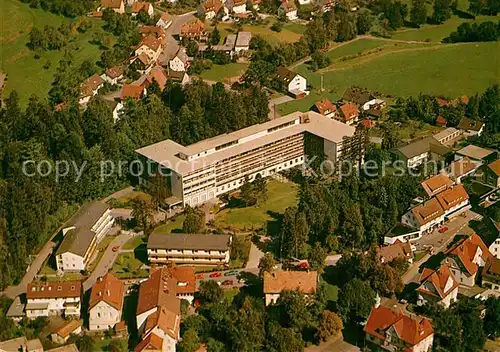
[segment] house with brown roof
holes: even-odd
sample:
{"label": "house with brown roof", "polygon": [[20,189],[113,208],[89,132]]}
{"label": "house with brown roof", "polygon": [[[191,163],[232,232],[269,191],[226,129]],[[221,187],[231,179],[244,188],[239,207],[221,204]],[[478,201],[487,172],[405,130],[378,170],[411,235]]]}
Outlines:
{"label": "house with brown roof", "polygon": [[200,41],[206,41],[208,38],[207,33],[205,29],[204,24],[201,20],[197,19],[186,23],[181,26],[179,36],[180,40],[185,39],[183,38],[190,39]]}
{"label": "house with brown roof", "polygon": [[141,99],[145,94],[146,96],[146,89],[141,85],[128,84],[124,84],[122,88],[122,90],[120,96],[121,101],[125,101],[127,99],[131,99],[136,100]]}
{"label": "house with brown roof", "polygon": [[457,300],[458,290],[459,284],[452,273],[448,265],[442,263],[437,270],[432,270],[425,267],[420,275],[419,280],[420,285],[417,289],[418,297],[417,303],[419,306],[423,305],[427,302],[435,302],[440,303],[443,307],[447,308]]}
{"label": "house with brown roof", "polygon": [[148,14],[150,18],[154,18],[154,9],[151,3],[149,2],[141,1],[137,1],[139,2],[134,2],[131,7],[131,15],[132,17],[136,17],[140,12],[144,12]]}
{"label": "house with brown roof", "polygon": [[482,285],[494,290],[500,293],[500,259],[496,257],[492,257],[488,259],[488,260],[482,270]]}
{"label": "house with brown roof", "polygon": [[163,49],[163,37],[158,37],[152,34],[148,34],[147,36],[143,38],[136,48],[135,51],[135,56],[139,57],[139,56],[143,54],[147,55],[148,59],[149,59],[148,63],[150,64],[156,62]]}
{"label": "house with brown roof", "polygon": [[445,170],[449,177],[457,184],[461,183],[462,179],[472,174],[477,170],[481,163],[477,163],[473,161],[467,157],[465,157],[451,163]]}
{"label": "house with brown roof", "polygon": [[458,129],[462,130],[464,135],[467,137],[476,136],[480,136],[484,130],[485,124],[484,122],[477,120],[473,120],[469,118],[465,117],[463,117],[460,121],[457,127]]}
{"label": "house with brown roof", "polygon": [[82,324],[77,320],[71,320],[54,330],[51,334],[51,340],[59,344],[63,344],[67,342],[71,334],[76,335],[82,333]]}
{"label": "house with brown roof", "polygon": [[396,307],[389,308],[380,304],[380,299],[377,295],[377,301],[371,311],[365,326],[364,330],[368,344],[373,344],[379,346],[385,350],[392,351],[419,352],[430,352],[432,349],[434,333],[431,322],[426,318],[414,315],[410,316],[404,314],[400,308]]}
{"label": "house with brown roof", "polygon": [[335,117],[337,113],[337,107],[327,98],[323,98],[315,103],[314,106],[314,110],[315,110],[322,115],[331,118],[335,118]]}
{"label": "house with brown roof", "polygon": [[26,307],[26,314],[27,318],[32,319],[42,316],[47,317],[53,315],[63,315],[67,317],[80,317],[82,290],[82,285],[81,281],[65,281],[63,282],[33,282],[27,285],[26,298],[27,302]]}
{"label": "house with brown roof", "polygon": [[433,135],[434,138],[439,142],[444,145],[450,145],[454,143],[461,137],[462,133],[462,131],[454,128],[453,127],[449,127]]}
{"label": "house with brown roof", "polygon": [[315,271],[279,271],[271,273],[264,272],[264,286],[265,302],[266,306],[276,303],[282,291],[286,290],[299,291],[308,296],[313,295],[317,292],[318,282],[318,273]]}
{"label": "house with brown roof", "polygon": [[281,66],[277,68],[277,79],[282,83],[283,90],[291,94],[296,97],[301,96],[306,94],[307,86],[307,80],[302,76],[292,71],[287,68]]}
{"label": "house with brown roof", "polygon": [[[376,97],[369,91],[365,89],[357,87],[350,87],[345,90],[341,99],[344,103],[348,103],[355,104],[358,108],[362,108],[366,104],[375,99]],[[364,109],[367,110],[369,109]]]}
{"label": "house with brown roof", "polygon": [[464,211],[470,208],[469,203],[469,197],[463,185],[464,184],[459,184],[445,190],[437,194],[436,198],[440,204],[445,214],[445,218],[450,218],[458,215]]}
{"label": "house with brown roof", "polygon": [[468,157],[471,160],[477,163],[486,164],[490,163],[497,159],[498,151],[486,148],[479,147],[471,144],[455,152],[455,160],[458,160],[464,157]]}
{"label": "house with brown roof", "polygon": [[151,70],[147,76],[142,84],[142,86],[146,88],[155,82],[157,83],[161,91],[163,91],[165,87],[168,80],[168,76],[167,78],[164,68],[160,66],[156,66],[151,69]]}
{"label": "house with brown roof", "polygon": [[172,23],[172,20],[170,15],[166,12],[164,12],[158,21],[157,20],[156,26],[165,29],[169,28]]}
{"label": "house with brown roof", "polygon": [[427,201],[412,208],[403,215],[401,221],[405,225],[417,229],[421,235],[426,232],[430,233],[439,226],[444,223],[445,217],[445,212],[439,202],[436,198],[432,198]]}
{"label": "house with brown roof", "polygon": [[73,217],[72,219],[65,224],[62,230],[63,238],[56,252],[56,263],[58,272],[79,272],[86,269],[89,262],[92,258],[98,244],[106,234],[112,226],[114,222],[109,205],[98,201],[94,201],[83,205]]}
{"label": "house with brown roof", "polygon": [[168,79],[168,80],[172,80],[174,82],[184,85],[190,82],[190,78],[188,74],[184,71],[174,71],[167,68],[166,72],[165,72]]}
{"label": "house with brown roof", "polygon": [[180,299],[176,298],[177,286],[177,282],[168,267],[164,267],[153,272],[148,280],[144,281],[140,284],[136,315],[138,332],[142,336],[142,340],[137,346],[135,352],[155,350],[163,351],[175,351],[176,342],[180,339]]}
{"label": "house with brown roof", "polygon": [[191,305],[194,299],[194,295],[196,291],[196,287],[195,270],[193,266],[173,266],[175,267],[169,268],[169,272],[176,281],[176,295],[179,299],[183,299],[187,300]]}
{"label": "house with brown roof", "polygon": [[429,197],[432,197],[441,192],[449,188],[455,184],[447,175],[440,173],[425,180],[421,182],[421,186]]}
{"label": "house with brown roof", "polygon": [[485,169],[485,182],[492,185],[497,188],[499,188],[500,186],[500,159],[497,160],[487,165]]}
{"label": "house with brown roof", "polygon": [[348,125],[351,125],[357,123],[359,119],[359,111],[358,107],[354,104],[350,103],[346,104],[341,105],[339,110],[340,112],[339,117],[341,121]]}
{"label": "house with brown roof", "polygon": [[227,13],[228,9],[224,6],[223,2],[219,0],[207,0],[203,2],[202,2],[198,8],[198,13],[199,17],[204,16],[206,20],[210,20],[214,19],[217,15],[223,12]]}
{"label": "house with brown roof", "polygon": [[91,98],[97,94],[100,88],[102,88],[104,84],[104,80],[98,75],[94,74],[83,82],[81,86],[81,92],[79,102],[79,104],[83,106],[87,104]]}
{"label": "house with brown roof", "polygon": [[418,167],[418,166],[426,163],[431,160],[438,161],[444,160],[446,155],[452,152],[452,149],[446,147],[432,137],[425,138],[413,141],[404,146],[393,149],[389,151],[399,160],[401,160],[406,168],[411,169]]}
{"label": "house with brown roof", "polygon": [[444,252],[447,257],[445,261],[450,265],[450,268],[455,278],[459,283],[461,285],[465,285],[470,287],[474,286],[476,279],[476,275],[478,272],[478,267],[484,267],[488,260],[493,257],[480,237],[476,233],[459,240]]}
{"label": "house with brown roof", "polygon": [[297,10],[297,8],[293,0],[282,0],[281,3],[280,7],[278,9],[278,16],[285,16],[288,20],[292,21],[298,19]]}
{"label": "house with brown roof", "polygon": [[378,259],[383,263],[388,263],[396,259],[401,259],[406,261],[411,264],[413,261],[413,251],[409,242],[402,242],[397,239],[394,243],[385,246],[381,246],[376,249],[376,254]]}
{"label": "house with brown roof", "polygon": [[99,10],[98,8],[98,12],[99,12],[107,8],[111,9],[115,12],[120,14],[124,14],[125,12],[125,4],[123,0],[101,0],[101,4]]}
{"label": "house with brown roof", "polygon": [[159,233],[149,235],[147,247],[148,258],[151,264],[167,264],[174,263],[178,265],[184,264],[191,265],[227,265],[229,262],[232,237],[228,235],[198,234],[183,234],[179,233],[166,235]]}
{"label": "house with brown roof", "polygon": [[446,127],[447,123],[447,119],[440,115],[438,115],[435,120],[435,125],[441,127]]}
{"label": "house with brown roof", "polygon": [[124,298],[124,286],[123,282],[110,273],[107,274],[97,280],[97,281],[91,289],[89,304],[89,330],[94,331],[100,331],[107,330],[114,327],[121,320]]}
{"label": "house with brown roof", "polygon": [[115,85],[122,81],[124,77],[124,68],[121,66],[115,66],[106,70],[104,74],[100,75],[102,79],[110,84]]}

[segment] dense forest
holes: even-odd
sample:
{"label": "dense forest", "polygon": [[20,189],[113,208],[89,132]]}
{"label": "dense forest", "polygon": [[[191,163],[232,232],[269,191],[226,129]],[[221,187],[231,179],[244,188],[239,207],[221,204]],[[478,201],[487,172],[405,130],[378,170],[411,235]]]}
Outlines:
{"label": "dense forest", "polygon": [[[65,109],[55,111],[52,105],[35,97],[31,98],[25,110],[20,107],[17,94],[13,92],[5,101],[5,108],[0,111],[0,287],[4,288],[20,277],[27,266],[26,258],[47,241],[49,236],[74,209],[71,205],[101,197],[123,186],[128,182],[126,169],[121,177],[116,174],[100,180],[101,161],[130,161],[135,158],[134,149],[171,137],[181,144],[188,144],[213,136],[265,121],[268,115],[268,102],[266,94],[255,86],[240,92],[226,91],[221,83],[211,86],[199,81],[195,81],[184,87],[170,82],[162,93],[156,84],[150,87],[150,94],[141,101],[127,101],[124,105],[123,116],[117,123],[113,123],[112,113],[108,103],[98,99],[93,100],[84,112],[78,105],[67,105]],[[32,160],[38,163],[44,160],[40,169],[43,173],[67,160],[69,167],[66,177],[55,179],[54,174],[44,177],[37,175],[28,178],[23,172],[23,161]],[[53,90],[63,89],[54,85]],[[78,179],[78,170],[83,171]]]}

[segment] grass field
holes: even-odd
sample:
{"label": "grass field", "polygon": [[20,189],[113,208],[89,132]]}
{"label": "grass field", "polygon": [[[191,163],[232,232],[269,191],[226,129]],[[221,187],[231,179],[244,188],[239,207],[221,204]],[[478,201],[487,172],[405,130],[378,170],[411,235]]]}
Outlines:
{"label": "grass field", "polygon": [[142,236],[135,236],[128,241],[123,245],[122,249],[127,250],[131,250],[136,248],[140,245],[143,244],[146,237],[144,235]]}
{"label": "grass field", "polygon": [[185,215],[177,215],[173,220],[169,220],[169,222],[165,224],[159,226],[154,229],[152,233],[154,234],[161,233],[181,232],[182,230],[183,223],[185,218]]}
{"label": "grass field", "polygon": [[[355,85],[363,87],[389,95],[396,96],[404,96],[417,95],[421,92],[454,98],[463,95],[472,95],[477,92],[481,92],[489,86],[497,82],[500,76],[500,70],[494,59],[500,51],[500,42],[495,42],[484,43],[438,44],[416,44],[416,48],[409,44],[403,44],[386,48],[379,52],[361,56],[344,62],[337,60],[329,68],[316,72],[310,72],[307,64],[301,65],[294,70],[307,78],[308,82],[312,87],[311,93],[307,98],[277,106],[278,110],[282,115],[298,110],[305,111],[319,98],[326,97],[335,100],[339,99],[346,88]],[[349,46],[359,46],[356,41],[337,49],[349,52]],[[323,74],[325,92],[320,92],[320,82]]]}
{"label": "grass field", "polygon": [[297,199],[298,186],[293,183],[283,183],[272,179],[268,184],[267,200],[258,206],[238,208],[227,208],[223,210],[216,215],[215,221],[217,225],[222,228],[226,228],[230,227],[239,230],[259,229],[274,218],[269,213],[283,213],[287,207],[296,205]]}
{"label": "grass field", "polygon": [[352,43],[340,46],[331,50],[326,55],[332,60],[338,59],[345,56],[355,55],[379,47],[388,45],[387,41],[375,39],[368,39],[364,38],[352,42]]}
{"label": "grass field", "polygon": [[[268,41],[272,43],[286,42],[293,43],[299,40],[305,30],[305,26],[298,24],[293,24],[285,25],[281,31],[282,32],[275,32],[270,29],[272,22],[268,23],[270,24],[264,25],[243,25],[242,31],[246,31],[250,32],[254,35],[259,35],[263,37]],[[229,34],[236,33],[236,29],[230,24],[220,23],[217,26],[220,32],[222,41]],[[213,27],[210,26],[210,23],[206,22],[206,26],[209,31],[213,30]]]}
{"label": "grass field", "polygon": [[119,255],[112,268],[112,272],[119,278],[145,277],[149,275],[147,270],[140,268],[145,264],[136,257],[134,253],[123,253]]}
{"label": "grass field", "polygon": [[[2,0],[0,15],[0,69],[9,75],[4,94],[8,94],[14,89],[19,93],[22,104],[27,103],[29,97],[33,94],[45,99],[49,90],[60,59],[64,56],[64,51],[47,51],[41,53],[41,58],[36,60],[33,53],[26,45],[29,40],[29,33],[32,27],[36,26],[43,29],[45,25],[59,26],[64,21],[71,23],[79,20],[69,20],[44,11],[40,9],[31,9],[28,4],[22,3],[18,0]],[[75,31],[73,41],[65,48],[70,50],[77,65],[86,59],[90,59],[95,62],[100,58],[100,50],[98,46],[89,43],[94,32],[101,31],[102,20],[92,20],[93,26],[84,35]],[[42,67],[50,61],[50,66],[47,70]]]}
{"label": "grass field", "polygon": [[226,65],[213,65],[211,69],[206,71],[202,72],[201,77],[204,79],[214,81],[222,81],[226,78],[232,78],[230,77],[240,76],[244,74],[249,64],[243,63],[231,63]]}

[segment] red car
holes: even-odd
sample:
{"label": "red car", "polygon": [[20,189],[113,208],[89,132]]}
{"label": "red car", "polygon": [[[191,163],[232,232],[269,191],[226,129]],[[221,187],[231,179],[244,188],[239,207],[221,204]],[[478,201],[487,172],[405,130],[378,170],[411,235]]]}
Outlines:
{"label": "red car", "polygon": [[203,279],[204,277],[204,275],[203,274],[199,274],[194,277],[197,279]]}
{"label": "red car", "polygon": [[223,273],[217,272],[213,273],[208,276],[211,278],[217,278],[223,275],[221,274]]}
{"label": "red car", "polygon": [[304,262],[299,264],[298,263],[297,268],[303,269],[307,269],[308,267],[308,263],[306,262]]}
{"label": "red car", "polygon": [[119,250],[120,246],[114,246],[112,249],[113,252],[117,252]]}
{"label": "red car", "polygon": [[441,227],[440,227],[438,231],[439,233],[443,233],[447,231],[448,229],[448,227],[447,226],[443,226]]}

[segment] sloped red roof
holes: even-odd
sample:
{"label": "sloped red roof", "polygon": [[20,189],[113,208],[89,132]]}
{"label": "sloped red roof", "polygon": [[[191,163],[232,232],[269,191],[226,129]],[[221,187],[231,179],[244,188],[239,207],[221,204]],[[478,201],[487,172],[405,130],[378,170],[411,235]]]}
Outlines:
{"label": "sloped red roof", "polygon": [[444,215],[444,211],[439,202],[435,198],[431,198],[430,200],[411,209],[413,214],[421,226],[426,224],[438,218],[443,215]]}
{"label": "sloped red roof", "polygon": [[489,164],[488,165],[489,169],[497,176],[500,177],[500,159],[497,160]]}
{"label": "sloped red roof", "polygon": [[455,206],[469,199],[469,197],[463,185],[459,184],[455,186],[447,189],[437,194],[436,197],[439,202],[441,206],[445,211],[450,209]]}
{"label": "sloped red roof", "polygon": [[173,312],[161,305],[156,312],[148,316],[145,323],[145,334],[147,334],[156,327],[160,329],[165,333],[175,340],[178,340],[180,337],[180,322],[181,318],[180,315]]}
{"label": "sloped red roof", "polygon": [[121,311],[123,307],[124,295],[124,286],[123,282],[110,273],[107,273],[95,283],[91,290],[89,305],[90,309],[102,301],[106,302],[108,304],[118,310]]}
{"label": "sloped red roof", "polygon": [[385,340],[385,332],[392,326],[400,339],[412,346],[416,345],[421,341],[433,334],[433,327],[428,319],[419,317],[413,318],[406,316],[399,310],[394,311],[387,307],[383,306],[373,308],[364,329],[365,332],[382,340]]}
{"label": "sloped red roof", "polygon": [[152,84],[154,80],[155,81],[157,82],[162,92],[168,80],[163,68],[159,66],[155,66],[151,71],[146,78],[146,81],[150,84]]}
{"label": "sloped red roof", "polygon": [[319,113],[324,115],[327,111],[330,113],[338,111],[335,105],[327,98],[323,98],[315,103],[315,107]]}
{"label": "sloped red roof", "polygon": [[141,46],[146,46],[151,49],[151,50],[156,51],[159,49],[162,44],[162,40],[154,35],[153,34],[149,34],[144,38],[142,40],[137,47],[138,48],[143,47]]}
{"label": "sloped red roof", "polygon": [[196,290],[196,286],[195,273],[194,267],[183,266],[180,266],[169,269],[172,275],[177,281],[176,294],[183,293],[190,293],[194,294]]}
{"label": "sloped red roof", "polygon": [[209,12],[213,11],[216,13],[218,13],[223,6],[224,6],[222,2],[218,0],[205,0],[207,1],[203,2],[202,6],[205,12]]}
{"label": "sloped red roof", "polygon": [[138,315],[156,307],[164,306],[169,310],[176,314],[180,314],[180,301],[176,296],[176,289],[177,283],[175,279],[166,267],[162,267],[162,268],[152,273],[150,278],[140,284],[139,295],[137,307],[137,313]]}
{"label": "sloped red roof", "polygon": [[[421,285],[417,290],[419,292],[425,293],[427,294],[436,295],[436,293],[427,289],[425,286],[426,283],[430,283],[435,287],[437,294],[440,298],[444,299],[449,294],[459,285],[450,270],[448,265],[443,264],[435,271],[425,267],[419,278],[419,281]],[[448,290],[444,290],[450,278],[452,281],[452,285]]]}
{"label": "sloped red roof", "polygon": [[373,120],[369,119],[365,119],[360,122],[360,124],[361,124],[367,129],[373,128],[375,126],[375,122]]}
{"label": "sloped red roof", "polygon": [[131,11],[133,13],[137,13],[141,11],[149,12],[148,11],[150,6],[152,6],[151,3],[147,2],[136,2],[132,4]]}
{"label": "sloped red roof", "polygon": [[441,173],[421,182],[421,185],[428,195],[432,196],[447,189],[447,188],[452,186],[455,183],[446,175]]}
{"label": "sloped red roof", "polygon": [[447,121],[443,116],[439,116],[437,117],[435,122],[437,126],[446,126],[447,122]]}
{"label": "sloped red roof", "polygon": [[458,259],[463,265],[467,271],[468,275],[473,275],[478,272],[478,267],[473,261],[478,248],[481,248],[482,254],[482,259],[486,262],[492,255],[482,240],[478,235],[474,233],[468,237],[466,237],[460,240],[445,251],[445,255],[450,255]]}
{"label": "sloped red roof", "polygon": [[340,109],[346,121],[349,121],[351,118],[351,116],[357,116],[359,115],[359,111],[356,105],[351,103],[347,103],[349,104],[344,104],[340,106]]}
{"label": "sloped red roof", "polygon": [[141,98],[144,92],[144,88],[141,86],[130,84],[125,84],[122,89],[121,94],[120,96],[121,100],[125,100],[126,98],[139,99]]}
{"label": "sloped red roof", "polygon": [[201,34],[205,32],[204,24],[198,19],[194,20],[194,21],[186,23],[181,26],[180,33],[183,34],[187,34],[192,35]]}
{"label": "sloped red roof", "polygon": [[81,281],[65,281],[63,282],[35,282],[28,284],[26,294],[26,299],[58,298],[73,298],[80,297],[82,292],[82,285]]}
{"label": "sloped red roof", "polygon": [[151,351],[162,351],[163,339],[157,335],[153,333],[151,333],[144,338],[143,338],[139,344],[135,347],[134,352]]}

